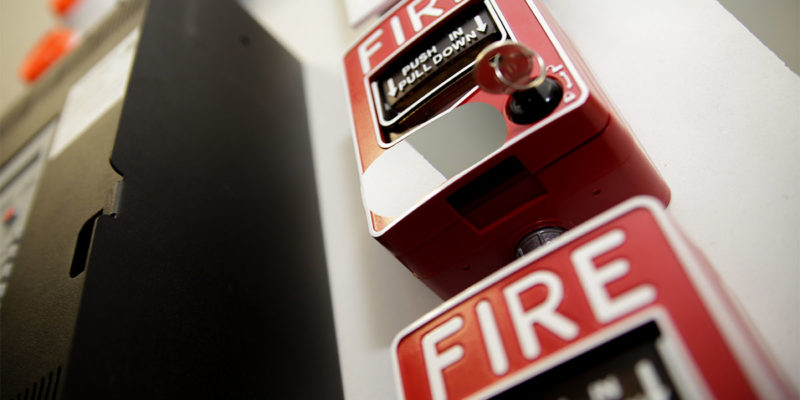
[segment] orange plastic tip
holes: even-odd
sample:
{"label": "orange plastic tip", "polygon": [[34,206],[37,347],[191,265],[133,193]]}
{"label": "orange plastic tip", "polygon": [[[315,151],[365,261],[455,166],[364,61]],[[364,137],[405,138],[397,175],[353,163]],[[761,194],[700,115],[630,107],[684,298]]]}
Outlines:
{"label": "orange plastic tip", "polygon": [[54,13],[60,16],[64,16],[74,5],[81,0],[50,0],[50,6]]}
{"label": "orange plastic tip", "polygon": [[27,83],[33,82],[45,71],[58,60],[70,51],[75,46],[74,33],[66,28],[54,28],[44,35],[38,42],[29,52],[21,64],[19,70],[20,77]]}

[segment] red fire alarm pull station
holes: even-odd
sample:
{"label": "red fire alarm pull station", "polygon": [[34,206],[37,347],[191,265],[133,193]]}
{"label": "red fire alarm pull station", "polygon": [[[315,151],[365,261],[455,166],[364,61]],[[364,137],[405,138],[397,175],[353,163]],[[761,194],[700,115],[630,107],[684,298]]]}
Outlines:
{"label": "red fire alarm pull station", "polygon": [[597,399],[645,398],[650,399],[781,399],[798,398],[764,353],[705,260],[672,223],[657,200],[642,196],[628,201],[567,232],[546,247],[536,250],[460,293],[401,332],[394,341],[395,379],[402,399],[484,398]]}
{"label": "red fire alarm pull station", "polygon": [[371,233],[420,279],[445,299],[512,261],[517,253],[522,253],[632,196],[647,193],[667,205],[670,195],[667,187],[618,114],[614,110],[575,51],[539,2],[516,0],[415,0],[401,2],[347,52],[344,62],[363,197]]}

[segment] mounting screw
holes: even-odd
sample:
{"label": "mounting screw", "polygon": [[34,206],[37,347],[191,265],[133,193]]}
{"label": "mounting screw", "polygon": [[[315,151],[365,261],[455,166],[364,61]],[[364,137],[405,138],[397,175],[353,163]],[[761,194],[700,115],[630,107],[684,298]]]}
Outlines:
{"label": "mounting screw", "polygon": [[522,239],[517,246],[515,252],[516,259],[524,255],[529,253],[547,243],[553,240],[564,232],[565,232],[565,229],[558,227],[544,227],[546,228],[541,228],[529,234]]}

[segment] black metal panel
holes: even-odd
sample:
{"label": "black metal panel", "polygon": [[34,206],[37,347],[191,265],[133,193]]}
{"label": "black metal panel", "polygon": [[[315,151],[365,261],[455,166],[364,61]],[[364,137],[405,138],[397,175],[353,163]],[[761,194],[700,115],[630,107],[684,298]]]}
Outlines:
{"label": "black metal panel", "polygon": [[111,159],[117,171],[124,177],[116,215],[104,215],[97,221],[65,387],[65,397],[198,398],[338,398],[342,392],[305,108],[300,64],[234,3],[211,1],[153,1],[147,12]]}
{"label": "black metal panel", "polygon": [[[35,398],[55,398],[63,386],[63,371],[67,366],[85,274],[70,277],[70,269],[82,225],[105,206],[107,192],[120,178],[110,166],[109,160],[122,108],[118,102],[88,126],[75,141],[56,156],[50,157],[45,152],[39,155],[47,161],[38,180],[25,227],[14,228],[22,234],[0,310],[0,399],[24,398],[26,392]],[[95,64],[142,22],[145,1],[129,0],[119,4],[113,13],[84,38],[82,44],[44,75],[0,120],[0,163],[6,163],[22,143],[27,142],[51,122],[57,121],[69,90]]]}
{"label": "black metal panel", "polygon": [[[114,173],[68,175],[61,184],[91,192],[74,198],[104,198],[107,193],[118,193],[92,225],[83,223],[97,210],[97,203],[78,206],[70,227],[53,227],[75,235],[49,244],[62,249],[50,253],[64,259],[51,272],[68,277],[75,242],[88,242],[86,269],[75,279],[84,281],[81,293],[62,300],[79,304],[68,362],[60,376],[65,398],[341,398],[342,391],[305,108],[300,64],[232,1],[151,1],[147,11],[115,138],[113,128],[82,136],[71,146],[79,150],[96,146],[91,159],[108,157],[108,138],[114,138],[110,161],[123,179],[118,191],[113,189]],[[70,199],[50,198],[36,202],[53,208]],[[56,311],[29,316],[29,320],[48,320]],[[27,241],[41,243],[49,236],[40,228],[38,236]],[[57,160],[69,166],[70,148]],[[38,341],[47,342],[49,333],[41,330]],[[119,108],[102,120],[114,121]],[[57,333],[68,341],[71,331]],[[36,378],[31,383],[50,382]]]}

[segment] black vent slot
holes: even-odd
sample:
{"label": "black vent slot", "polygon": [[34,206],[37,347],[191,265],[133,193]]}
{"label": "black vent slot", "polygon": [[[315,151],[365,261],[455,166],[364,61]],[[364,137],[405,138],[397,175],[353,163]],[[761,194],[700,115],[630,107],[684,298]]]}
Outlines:
{"label": "black vent slot", "polygon": [[447,201],[460,215],[477,228],[484,228],[504,216],[523,205],[545,194],[546,190],[535,176],[529,172],[516,157],[510,157],[482,174],[449,196]]}
{"label": "black vent slot", "polygon": [[88,219],[81,228],[78,235],[69,274],[70,278],[75,278],[85,270],[91,248],[92,241],[97,220],[102,214],[102,210],[101,210]]}
{"label": "black vent slot", "polygon": [[35,382],[14,397],[11,397],[10,400],[55,400],[57,395],[61,372],[61,366],[58,366],[55,370],[51,370],[46,376],[42,376],[38,382]]}

